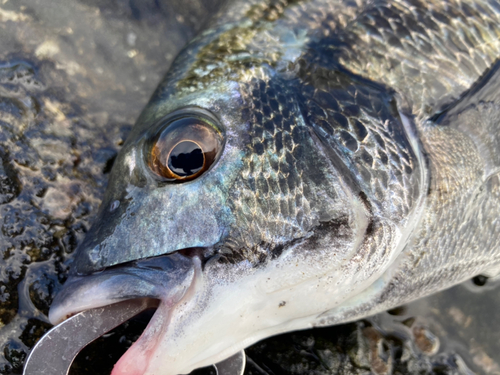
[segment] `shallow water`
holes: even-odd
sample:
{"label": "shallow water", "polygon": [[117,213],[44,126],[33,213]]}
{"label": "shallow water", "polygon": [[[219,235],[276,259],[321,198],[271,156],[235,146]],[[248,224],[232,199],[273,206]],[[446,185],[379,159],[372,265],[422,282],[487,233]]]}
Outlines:
{"label": "shallow water", "polygon": [[[19,0],[2,2],[0,8],[0,243],[0,374],[18,374],[31,347],[50,327],[46,316],[52,299],[64,282],[74,249],[83,237],[101,200],[113,160],[135,120],[177,52],[196,32],[220,5],[220,0],[159,1],[151,0]],[[266,340],[249,348],[247,374],[365,374],[369,373],[500,374],[499,314],[500,298],[495,282],[488,281],[482,288],[469,282],[388,313],[380,314],[368,320],[340,326],[288,334]],[[82,352],[72,370],[72,374],[108,374],[113,364],[140,333],[145,322],[136,319],[117,329]],[[210,373],[209,369],[198,372]]]}

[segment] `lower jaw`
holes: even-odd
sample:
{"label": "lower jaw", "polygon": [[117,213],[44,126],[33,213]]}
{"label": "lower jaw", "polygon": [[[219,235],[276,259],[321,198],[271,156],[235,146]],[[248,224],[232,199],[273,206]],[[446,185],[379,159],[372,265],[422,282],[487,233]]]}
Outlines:
{"label": "lower jaw", "polygon": [[152,318],[140,337],[136,341],[122,356],[115,365],[111,375],[130,375],[177,374],[177,370],[173,370],[174,364],[166,360],[162,361],[162,369],[156,369],[150,368],[150,364],[157,365],[157,358],[165,354],[159,348],[165,338],[169,336],[168,330],[172,328],[171,326],[172,316],[180,314],[177,307],[194,298],[198,291],[197,288],[200,284],[199,280],[201,269],[201,263],[197,257],[191,259],[194,263],[194,274],[190,284],[183,293],[182,297],[173,301],[166,298],[161,298],[161,302]]}

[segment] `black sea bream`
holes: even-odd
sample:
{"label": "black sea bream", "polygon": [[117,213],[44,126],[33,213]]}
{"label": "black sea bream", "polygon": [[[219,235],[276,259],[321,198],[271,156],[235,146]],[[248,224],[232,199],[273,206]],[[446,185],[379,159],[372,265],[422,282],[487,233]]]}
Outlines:
{"label": "black sea bream", "polygon": [[76,253],[72,275],[50,309],[50,319],[54,324],[79,311],[137,297],[159,298],[162,302],[142,336],[117,363],[112,374],[183,375],[195,368],[215,363],[262,339],[282,332],[352,321],[438,291],[479,274],[494,275],[499,266],[500,158],[500,65],[495,62],[500,53],[500,1],[439,0],[421,1],[271,0],[266,1],[237,1],[227,6],[202,33],[184,48],[143,112],[117,158],[97,220]]}

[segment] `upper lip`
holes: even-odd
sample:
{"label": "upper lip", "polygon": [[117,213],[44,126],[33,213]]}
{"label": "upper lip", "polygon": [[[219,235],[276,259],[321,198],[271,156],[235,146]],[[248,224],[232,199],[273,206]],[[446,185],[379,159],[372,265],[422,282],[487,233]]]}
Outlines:
{"label": "upper lip", "polygon": [[82,311],[134,298],[148,298],[161,299],[163,303],[174,305],[182,298],[193,281],[195,273],[195,268],[193,259],[177,253],[141,260],[110,268],[100,272],[86,276],[70,276],[63,287],[56,297],[50,308],[49,319],[54,324],[58,324],[70,316]]}

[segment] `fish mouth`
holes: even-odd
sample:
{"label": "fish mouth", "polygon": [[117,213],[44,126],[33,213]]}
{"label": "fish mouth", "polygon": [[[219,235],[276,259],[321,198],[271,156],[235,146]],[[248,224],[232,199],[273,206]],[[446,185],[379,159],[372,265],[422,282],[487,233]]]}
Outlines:
{"label": "fish mouth", "polygon": [[[168,328],[172,309],[192,294],[197,276],[201,274],[201,259],[195,255],[187,256],[177,252],[171,254],[132,262],[117,266],[111,267],[100,272],[85,276],[70,276],[54,300],[49,312],[49,320],[55,325],[80,312],[95,308],[107,306],[119,302],[139,298],[151,299],[151,306],[158,306],[142,335],[122,357],[115,366],[112,374],[141,375],[146,371],[150,358],[156,350],[159,340]],[[141,352],[141,356],[133,355],[137,359],[132,366],[128,363],[124,366],[119,366],[123,359],[129,358],[128,351]]]}

